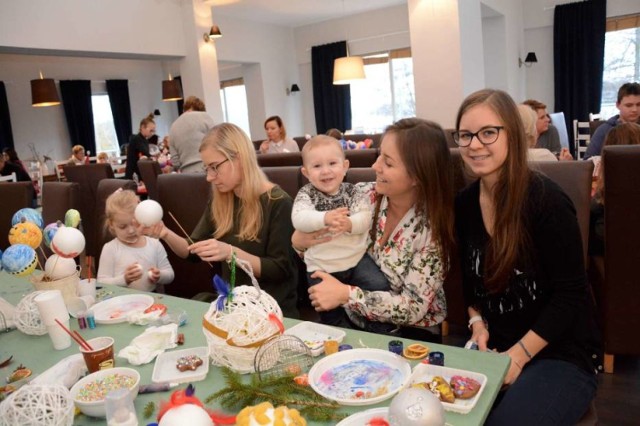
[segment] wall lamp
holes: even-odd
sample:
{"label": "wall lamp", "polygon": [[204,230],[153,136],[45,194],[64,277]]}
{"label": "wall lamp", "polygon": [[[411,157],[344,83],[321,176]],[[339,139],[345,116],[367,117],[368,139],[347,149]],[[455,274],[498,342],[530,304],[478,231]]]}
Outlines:
{"label": "wall lamp", "polygon": [[45,79],[40,70],[40,78],[38,79],[31,80],[32,106],[35,107],[41,107],[59,105],[60,101],[54,80],[49,78]]}
{"label": "wall lamp", "polygon": [[287,88],[286,91],[287,96],[296,92],[300,92],[300,89],[298,85],[297,84],[293,84],[292,83],[291,88]]}
{"label": "wall lamp", "polygon": [[176,80],[172,78],[171,74],[169,74],[169,79],[162,81],[162,101],[176,101],[182,99],[182,89],[180,81]]}
{"label": "wall lamp", "polygon": [[528,52],[524,61],[522,61],[519,57],[518,59],[518,63],[519,67],[525,66],[526,67],[531,67],[533,63],[538,63],[537,59],[536,54],[535,52]]}
{"label": "wall lamp", "polygon": [[213,25],[208,33],[205,32],[203,35],[203,38],[205,42],[209,42],[222,37],[222,34],[219,27],[215,24],[214,27]]}

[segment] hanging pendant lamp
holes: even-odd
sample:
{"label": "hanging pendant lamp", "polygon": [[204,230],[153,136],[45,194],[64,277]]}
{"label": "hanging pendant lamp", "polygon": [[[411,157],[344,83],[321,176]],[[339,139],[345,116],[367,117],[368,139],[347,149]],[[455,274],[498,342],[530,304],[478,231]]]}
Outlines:
{"label": "hanging pendant lamp", "polygon": [[334,62],[333,85],[339,85],[350,84],[352,81],[365,79],[363,58],[358,56],[348,56],[337,58]]}
{"label": "hanging pendant lamp", "polygon": [[179,81],[172,78],[171,74],[169,74],[169,79],[162,81],[162,101],[175,101],[183,99],[181,85]]}
{"label": "hanging pendant lamp", "polygon": [[54,80],[47,78],[48,79],[43,78],[42,72],[40,72],[40,78],[38,79],[31,80],[32,106],[35,107],[42,107],[59,105],[60,101]]}

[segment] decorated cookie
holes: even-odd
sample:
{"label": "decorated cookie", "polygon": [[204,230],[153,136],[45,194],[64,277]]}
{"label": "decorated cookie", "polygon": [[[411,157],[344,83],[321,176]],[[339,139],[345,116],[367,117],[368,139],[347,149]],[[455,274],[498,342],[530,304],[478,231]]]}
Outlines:
{"label": "decorated cookie", "polygon": [[429,385],[429,390],[437,396],[438,396],[441,401],[451,403],[455,403],[455,395],[451,387],[443,377],[439,376],[435,376],[432,380]]}
{"label": "decorated cookie", "polygon": [[182,372],[190,370],[193,371],[195,370],[203,364],[203,360],[199,357],[194,355],[189,355],[178,358],[176,366],[177,369]]}
{"label": "decorated cookie", "polygon": [[471,378],[456,375],[451,378],[450,383],[452,389],[456,397],[462,399],[469,399],[474,397],[478,392],[481,386],[479,382]]}

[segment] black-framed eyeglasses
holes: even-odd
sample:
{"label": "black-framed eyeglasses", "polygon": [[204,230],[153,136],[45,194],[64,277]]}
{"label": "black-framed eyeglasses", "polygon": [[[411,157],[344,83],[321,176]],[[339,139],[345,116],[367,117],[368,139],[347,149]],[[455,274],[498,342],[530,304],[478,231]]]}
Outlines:
{"label": "black-framed eyeglasses", "polygon": [[205,165],[204,164],[203,169],[208,176],[215,178],[219,173],[219,167],[226,162],[230,160],[228,158],[216,164],[211,163],[213,164]]}
{"label": "black-framed eyeglasses", "polygon": [[489,145],[495,143],[499,136],[500,130],[504,129],[504,126],[486,126],[474,133],[467,131],[457,131],[453,133],[453,137],[456,144],[461,147],[466,147],[471,144],[473,137],[477,138],[482,145]]}

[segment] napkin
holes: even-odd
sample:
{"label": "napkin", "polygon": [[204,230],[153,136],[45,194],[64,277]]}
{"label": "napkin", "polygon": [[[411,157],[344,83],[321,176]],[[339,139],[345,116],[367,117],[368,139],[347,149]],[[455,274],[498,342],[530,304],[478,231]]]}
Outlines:
{"label": "napkin", "polygon": [[67,357],[63,359],[47,370],[38,376],[31,380],[30,384],[53,385],[62,385],[68,388],[70,388],[82,377],[88,372],[87,368],[82,354],[78,353]]}
{"label": "napkin", "polygon": [[162,353],[167,349],[173,348],[177,346],[176,340],[177,336],[178,325],[173,323],[158,327],[149,327],[143,333],[132,340],[130,345],[120,350],[117,357],[127,359],[131,365],[139,365],[148,363],[154,360],[156,356]]}
{"label": "napkin", "polygon": [[15,328],[14,316],[15,312],[15,307],[0,296],[0,332],[6,329]]}
{"label": "napkin", "polygon": [[127,321],[131,324],[144,325],[148,325],[154,323],[159,319],[163,312],[159,310],[154,310],[147,313],[140,311],[136,311],[130,312],[127,316]]}

